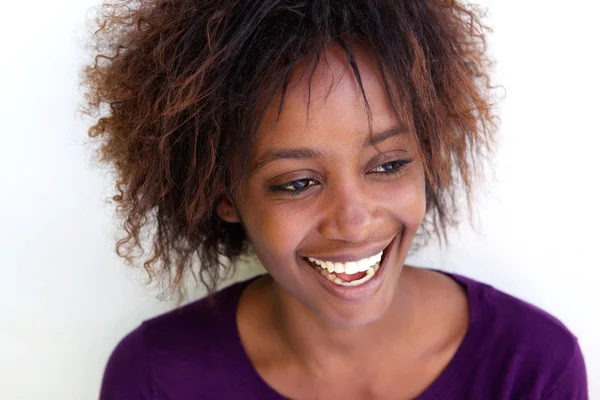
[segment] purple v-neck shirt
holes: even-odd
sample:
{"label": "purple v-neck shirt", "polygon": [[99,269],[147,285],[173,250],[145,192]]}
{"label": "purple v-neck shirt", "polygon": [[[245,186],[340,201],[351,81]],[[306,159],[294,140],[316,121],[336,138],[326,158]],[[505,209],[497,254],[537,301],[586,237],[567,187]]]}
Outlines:
{"label": "purple v-neck shirt", "polygon": [[[469,300],[470,320],[467,333],[451,362],[436,380],[416,399],[421,400],[496,400],[537,399],[583,400],[588,398],[584,361],[576,338],[557,319],[533,306],[486,285],[459,275],[447,274],[466,288]],[[253,367],[242,346],[236,325],[236,311],[240,294],[250,280],[228,286],[218,293],[214,305],[209,307],[206,300],[200,300],[144,322],[120,342],[109,359],[102,384],[100,400],[159,400],[246,399],[274,400],[283,398],[262,379]]]}

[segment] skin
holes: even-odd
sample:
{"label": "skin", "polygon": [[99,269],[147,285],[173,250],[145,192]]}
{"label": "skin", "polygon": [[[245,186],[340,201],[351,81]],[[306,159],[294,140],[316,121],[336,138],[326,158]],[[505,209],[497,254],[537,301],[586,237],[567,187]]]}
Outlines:
{"label": "skin", "polygon": [[[272,387],[284,396],[297,399],[337,398],[358,399],[414,398],[424,391],[445,368],[456,351],[468,328],[468,304],[465,293],[453,280],[439,273],[404,266],[404,261],[425,213],[425,182],[422,160],[410,133],[411,121],[399,121],[393,112],[374,61],[367,51],[358,47],[356,57],[373,118],[372,133],[394,132],[373,145],[364,104],[358,85],[342,51],[332,46],[318,66],[312,82],[310,104],[308,100],[308,75],[294,75],[278,122],[275,100],[260,128],[251,152],[251,166],[242,188],[220,204],[217,210],[222,219],[243,224],[257,256],[269,274],[249,285],[241,297],[237,314],[238,328],[246,352],[260,376]],[[386,248],[381,284],[366,290],[357,289],[348,301],[327,290],[320,277],[302,257],[331,260],[337,257],[358,259],[375,254]],[[304,149],[303,157],[291,157],[299,149]],[[286,158],[272,156],[285,150]]]}

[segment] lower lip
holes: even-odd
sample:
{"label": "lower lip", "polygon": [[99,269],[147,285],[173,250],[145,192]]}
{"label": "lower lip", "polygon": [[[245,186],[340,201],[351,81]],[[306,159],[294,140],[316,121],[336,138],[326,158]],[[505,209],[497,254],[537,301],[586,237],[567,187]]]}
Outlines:
{"label": "lower lip", "polygon": [[317,278],[318,282],[332,295],[341,300],[350,302],[357,301],[370,297],[377,292],[382,285],[389,265],[389,254],[398,239],[397,235],[385,249],[383,253],[382,258],[379,264],[379,268],[375,273],[371,279],[364,283],[357,286],[342,286],[334,283],[324,277],[311,265],[300,256],[301,260],[312,272]]}

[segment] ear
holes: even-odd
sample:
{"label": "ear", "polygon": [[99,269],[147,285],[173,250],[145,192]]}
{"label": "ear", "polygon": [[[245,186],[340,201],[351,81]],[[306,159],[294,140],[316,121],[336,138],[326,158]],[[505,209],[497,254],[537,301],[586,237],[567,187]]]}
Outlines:
{"label": "ear", "polygon": [[231,223],[237,223],[241,222],[241,219],[233,201],[229,194],[225,194],[217,206],[216,209],[217,214],[223,221]]}

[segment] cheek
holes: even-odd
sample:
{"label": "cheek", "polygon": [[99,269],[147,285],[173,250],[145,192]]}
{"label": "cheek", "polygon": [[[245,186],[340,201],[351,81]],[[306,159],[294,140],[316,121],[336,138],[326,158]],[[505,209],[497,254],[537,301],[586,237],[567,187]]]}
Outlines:
{"label": "cheek", "polygon": [[403,200],[406,211],[407,218],[411,219],[413,223],[417,228],[422,223],[426,210],[426,193],[424,179],[420,179],[417,184],[413,186],[411,190],[406,193]]}
{"label": "cheek", "polygon": [[309,229],[307,223],[310,219],[306,218],[306,214],[296,208],[292,210],[284,204],[265,206],[255,204],[241,211],[246,231],[257,255],[266,268],[270,269],[273,265],[278,265],[283,262],[288,263],[295,257],[295,251]]}
{"label": "cheek", "polygon": [[426,209],[426,198],[424,177],[421,171],[415,171],[415,173],[405,179],[390,186],[389,190],[384,191],[381,195],[380,199],[385,203],[385,207],[393,216],[393,218],[401,222],[404,226],[404,230],[408,233],[413,233],[417,231],[421,224],[424,218]]}

